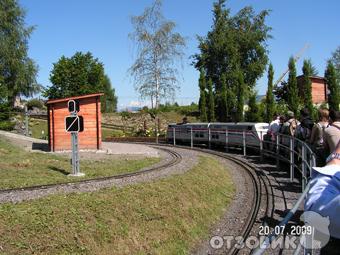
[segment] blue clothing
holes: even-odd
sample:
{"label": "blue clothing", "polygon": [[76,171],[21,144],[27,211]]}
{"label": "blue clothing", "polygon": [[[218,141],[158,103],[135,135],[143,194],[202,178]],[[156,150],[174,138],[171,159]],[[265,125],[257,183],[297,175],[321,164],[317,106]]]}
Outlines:
{"label": "blue clothing", "polygon": [[324,167],[314,167],[312,173],[312,179],[310,182],[310,189],[307,195],[305,203],[305,211],[313,211],[318,213],[324,217],[329,217],[330,223],[329,227],[330,235],[333,237],[340,239],[340,165],[328,165]]}

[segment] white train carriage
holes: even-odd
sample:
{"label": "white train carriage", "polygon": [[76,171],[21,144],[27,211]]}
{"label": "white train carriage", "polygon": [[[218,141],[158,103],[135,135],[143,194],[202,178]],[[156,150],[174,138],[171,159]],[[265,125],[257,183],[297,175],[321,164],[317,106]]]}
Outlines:
{"label": "white train carriage", "polygon": [[258,147],[260,144],[260,140],[263,140],[263,136],[267,133],[269,127],[269,123],[253,123],[241,122],[239,123],[199,123],[175,124],[169,124],[167,132],[167,138],[168,142],[173,141],[174,129],[175,131],[175,137],[176,141],[189,143],[191,140],[191,133],[192,131],[193,143],[209,143],[209,135],[210,137],[210,145],[225,145],[226,140],[230,146],[243,146],[243,134],[244,132],[247,146],[254,146]]}
{"label": "white train carriage", "polygon": [[267,133],[269,127],[269,123],[257,123],[242,122],[238,123],[210,123],[211,143],[218,145],[223,145],[227,143],[232,146],[243,146],[243,134],[244,134],[247,146],[253,146],[257,147],[260,146],[260,140],[263,140],[263,136]]}
{"label": "white train carriage", "polygon": [[[188,123],[186,124],[170,124],[168,125],[167,134],[167,138],[168,142],[169,142],[173,141],[173,137],[175,134],[175,137],[176,141],[181,142],[190,142],[191,140],[191,131],[192,133],[193,141],[196,143],[206,143],[208,140],[208,133],[209,123]],[[175,133],[174,135],[174,131],[175,129]]]}

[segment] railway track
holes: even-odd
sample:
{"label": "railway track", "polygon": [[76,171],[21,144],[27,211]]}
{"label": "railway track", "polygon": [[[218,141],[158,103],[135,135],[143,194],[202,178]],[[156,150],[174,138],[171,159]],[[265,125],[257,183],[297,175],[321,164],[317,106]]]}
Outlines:
{"label": "railway track", "polygon": [[[193,150],[216,156],[232,162],[241,167],[250,177],[254,193],[252,199],[252,207],[246,220],[244,223],[238,236],[242,236],[243,240],[246,240],[252,231],[255,223],[260,221],[265,218],[269,213],[269,207],[270,200],[269,189],[266,184],[266,177],[262,175],[260,171],[256,170],[255,166],[245,161],[241,158],[220,152],[202,148],[191,148]],[[141,175],[149,172],[156,171],[176,165],[182,160],[182,156],[177,152],[168,148],[173,148],[173,146],[166,144],[159,144],[147,142],[131,142],[131,140],[123,142],[145,144],[164,151],[171,156],[171,160],[159,166],[149,168],[135,172],[111,176],[88,179],[57,184],[38,185],[34,186],[20,188],[6,189],[0,190],[0,203],[2,203],[1,197],[14,193],[18,194],[27,192],[38,191],[42,191],[50,189],[74,186],[81,184],[92,184],[117,179],[123,179],[128,177]],[[242,242],[240,243],[234,243],[231,248],[226,254],[232,255],[237,254],[242,246]],[[260,215],[261,202],[265,204],[262,207],[262,210],[264,206],[264,215]],[[185,146],[175,146],[180,148],[189,149]],[[263,200],[264,195],[265,196],[264,203]]]}
{"label": "railway track", "polygon": [[164,148],[155,147],[155,148],[163,151],[169,154],[171,158],[171,160],[162,164],[158,166],[148,168],[134,172],[130,173],[121,174],[110,176],[96,178],[92,178],[83,180],[73,181],[61,183],[53,184],[38,185],[26,187],[19,188],[3,189],[0,190],[0,203],[7,202],[9,201],[1,199],[7,195],[18,195],[29,192],[38,191],[45,191],[50,189],[54,189],[66,187],[74,187],[81,184],[91,184],[118,179],[122,179],[134,176],[138,176],[147,173],[164,169],[175,165],[181,162],[182,156],[178,153],[170,149]]}
{"label": "railway track", "polygon": [[[273,192],[272,187],[270,188],[268,187],[269,179],[263,172],[258,170],[254,165],[247,162],[242,158],[239,158],[226,153],[208,149],[200,148],[190,148],[193,150],[216,156],[221,158],[226,159],[234,163],[244,169],[249,176],[251,180],[254,192],[252,202],[252,207],[248,216],[238,236],[242,236],[242,240],[247,240],[253,229],[256,222],[260,222],[265,225],[267,217],[272,217],[274,211]],[[241,249],[243,242],[241,242],[233,244],[231,249],[227,251],[226,255],[227,254],[233,255],[237,254]],[[155,143],[136,141],[138,142],[130,142],[127,143],[130,143],[144,144],[153,146]],[[157,146],[168,147],[173,147],[172,145],[166,144],[157,144]],[[187,149],[189,148],[187,146],[175,145],[180,148]],[[255,230],[253,234],[259,236],[258,231]],[[262,202],[262,209],[263,213],[261,215],[260,210],[261,204]],[[271,201],[272,199],[272,204],[270,205]]]}
{"label": "railway track", "polygon": [[[244,169],[251,179],[254,192],[252,202],[252,207],[244,224],[239,234],[237,235],[242,236],[243,241],[233,244],[231,249],[225,254],[233,255],[238,254],[244,242],[254,230],[254,226],[256,222],[260,222],[265,223],[261,220],[264,219],[268,216],[270,209],[270,192],[268,186],[266,185],[267,181],[261,172],[257,170],[255,166],[237,157],[220,152],[207,149],[193,148],[195,150],[199,151],[219,157],[225,159],[234,163],[238,165],[243,169]],[[261,203],[263,203],[262,208],[264,212],[262,215],[260,211]],[[254,234],[258,235],[258,231],[255,230]]]}

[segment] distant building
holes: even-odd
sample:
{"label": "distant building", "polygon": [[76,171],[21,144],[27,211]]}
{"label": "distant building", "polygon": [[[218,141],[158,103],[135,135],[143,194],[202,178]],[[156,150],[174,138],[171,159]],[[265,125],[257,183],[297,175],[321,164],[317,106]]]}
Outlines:
{"label": "distant building", "polygon": [[[312,87],[312,100],[313,104],[321,104],[327,102],[327,98],[328,92],[326,82],[324,77],[315,76],[311,76],[310,79],[311,79]],[[299,75],[301,76],[297,76],[297,80],[299,89],[299,95],[303,95],[305,93],[303,90],[302,83],[303,85],[303,75]]]}

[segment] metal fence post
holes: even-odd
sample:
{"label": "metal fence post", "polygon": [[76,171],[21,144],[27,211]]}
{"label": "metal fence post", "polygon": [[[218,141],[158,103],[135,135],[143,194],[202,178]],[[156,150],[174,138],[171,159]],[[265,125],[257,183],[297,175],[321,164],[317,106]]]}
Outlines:
{"label": "metal fence post", "polygon": [[25,136],[29,136],[29,128],[28,113],[28,109],[26,104],[25,107]]}
{"label": "metal fence post", "polygon": [[305,162],[307,158],[306,157],[306,151],[305,144],[303,144],[302,147],[302,152],[301,150],[302,158],[302,192],[303,192],[306,186],[306,162]]}
{"label": "metal fence post", "polygon": [[263,133],[262,132],[264,131],[260,131],[260,157],[261,163],[263,160]]}
{"label": "metal fence post", "polygon": [[191,148],[193,148],[193,131],[192,126],[190,130],[191,140]]}
{"label": "metal fence post", "polygon": [[316,165],[316,160],[314,154],[310,154],[310,163],[309,176],[308,177],[311,175],[312,167],[315,167]]}
{"label": "metal fence post", "polygon": [[276,135],[276,165],[278,169],[279,167],[279,140],[280,136],[277,132]]}
{"label": "metal fence post", "polygon": [[228,145],[229,141],[228,132],[228,128],[226,128],[225,133],[225,138],[226,152],[230,151],[229,150]]}
{"label": "metal fence post", "polygon": [[176,131],[174,126],[173,131],[173,145],[176,146]]}
{"label": "metal fence post", "polygon": [[246,136],[245,131],[244,129],[242,135],[243,133],[243,156],[246,156]]}
{"label": "metal fence post", "polygon": [[290,144],[290,181],[293,182],[294,176],[294,138],[292,137],[289,138]]}
{"label": "metal fence post", "polygon": [[208,144],[209,150],[211,147],[211,131],[209,127],[208,129]]}

